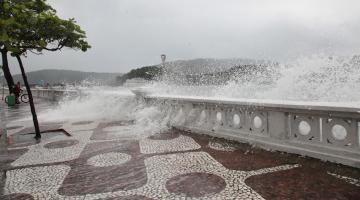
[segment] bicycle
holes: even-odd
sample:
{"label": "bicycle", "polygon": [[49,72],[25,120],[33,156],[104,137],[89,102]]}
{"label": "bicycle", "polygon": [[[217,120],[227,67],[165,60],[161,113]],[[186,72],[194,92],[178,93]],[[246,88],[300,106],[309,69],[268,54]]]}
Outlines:
{"label": "bicycle", "polygon": [[25,93],[26,94],[21,94],[19,98],[21,101],[22,102],[24,103],[28,103],[29,101],[29,95]]}

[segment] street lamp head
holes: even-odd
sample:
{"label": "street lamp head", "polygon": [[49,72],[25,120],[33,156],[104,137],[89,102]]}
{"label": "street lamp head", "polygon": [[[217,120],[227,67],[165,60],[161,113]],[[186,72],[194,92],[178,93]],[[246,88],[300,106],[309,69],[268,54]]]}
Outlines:
{"label": "street lamp head", "polygon": [[164,63],[166,59],[166,55],[164,54],[162,54],[161,57],[162,62]]}

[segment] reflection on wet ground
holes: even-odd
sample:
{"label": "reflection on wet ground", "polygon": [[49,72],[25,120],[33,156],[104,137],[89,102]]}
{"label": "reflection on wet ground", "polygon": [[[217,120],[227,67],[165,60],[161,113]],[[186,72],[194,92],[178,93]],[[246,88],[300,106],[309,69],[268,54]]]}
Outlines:
{"label": "reflection on wet ground", "polygon": [[[3,102],[1,102],[1,106],[0,108],[4,108],[6,116],[7,122],[11,122],[16,120],[21,119],[28,117],[31,117],[31,115],[29,103],[25,103],[17,104],[14,106],[8,106]],[[37,113],[38,112],[53,108],[57,103],[56,102],[42,101],[44,100],[35,99],[36,109]],[[10,129],[14,127],[9,127],[7,128]]]}

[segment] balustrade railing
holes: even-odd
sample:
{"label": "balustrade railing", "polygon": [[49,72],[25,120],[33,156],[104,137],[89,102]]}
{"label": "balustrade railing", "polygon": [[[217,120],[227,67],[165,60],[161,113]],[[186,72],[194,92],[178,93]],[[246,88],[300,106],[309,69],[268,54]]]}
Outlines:
{"label": "balustrade railing", "polygon": [[58,101],[62,98],[66,96],[76,96],[80,95],[80,91],[74,90],[53,89],[52,89],[44,89],[36,88],[31,90],[34,98],[39,98],[48,100],[53,101]]}
{"label": "balustrade railing", "polygon": [[169,112],[171,116],[170,125],[176,128],[189,131],[250,143],[266,149],[277,150],[303,155],[340,163],[360,168],[360,135],[359,131],[360,113],[360,109],[348,107],[333,107],[316,105],[283,104],[249,101],[239,101],[207,99],[148,96],[141,96],[139,92],[137,95],[148,103],[161,105],[165,112]]}

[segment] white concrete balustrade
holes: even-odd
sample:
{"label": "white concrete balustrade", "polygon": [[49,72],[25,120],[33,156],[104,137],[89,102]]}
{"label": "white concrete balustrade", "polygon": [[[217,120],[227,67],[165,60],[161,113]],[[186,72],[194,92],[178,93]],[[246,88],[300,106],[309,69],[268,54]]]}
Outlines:
{"label": "white concrete balustrade", "polygon": [[[207,98],[173,97],[148,95],[143,91],[137,89],[133,91],[136,95],[139,101],[144,101],[150,105],[154,104],[160,107],[164,112],[168,112],[171,115],[169,125],[175,128],[196,133],[204,134],[252,144],[265,149],[282,151],[321,159],[360,168],[360,134],[359,130],[360,114],[360,109],[348,107],[340,107],[316,105],[266,102],[231,100],[219,100]],[[58,100],[64,96],[77,96],[82,94],[78,91],[74,90],[32,89],[34,98],[42,98],[50,100]]]}
{"label": "white concrete balustrade", "polygon": [[81,91],[73,90],[54,89],[46,89],[34,88],[36,89],[31,89],[33,97],[36,98],[44,99],[52,101],[58,101],[62,98],[66,96],[68,97],[72,97],[81,95],[80,92]]}
{"label": "white concrete balustrade", "polygon": [[249,143],[267,149],[276,150],[308,156],[339,163],[360,168],[360,136],[359,132],[360,110],[358,109],[345,107],[331,107],[315,105],[281,104],[261,102],[261,103],[242,101],[232,101],[197,98],[154,96],[141,95],[138,92],[138,98],[144,99],[146,103],[160,105],[164,112],[170,112],[172,115],[170,125],[179,129]]}
{"label": "white concrete balustrade", "polygon": [[[41,88],[31,88],[32,94],[34,98],[46,99],[47,100],[53,101],[57,101],[66,96],[71,96],[69,97],[81,95],[80,94],[80,91],[76,90],[55,89],[50,89],[52,88],[47,89]],[[1,95],[2,96],[4,96],[4,99],[8,94],[9,96],[9,92],[6,88]],[[23,93],[27,93],[25,89],[23,87]]]}

